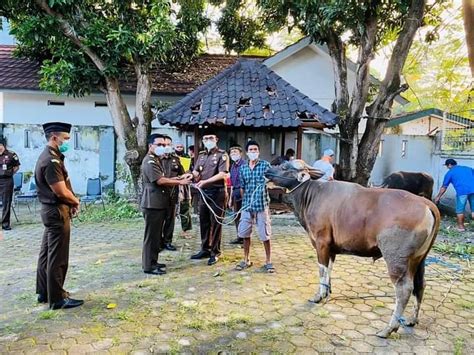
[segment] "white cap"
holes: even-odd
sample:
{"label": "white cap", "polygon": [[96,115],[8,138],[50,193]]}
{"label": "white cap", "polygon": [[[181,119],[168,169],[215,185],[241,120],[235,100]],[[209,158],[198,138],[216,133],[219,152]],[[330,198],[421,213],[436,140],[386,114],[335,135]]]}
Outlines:
{"label": "white cap", "polygon": [[326,156],[334,156],[335,154],[333,150],[331,149],[325,149],[323,155]]}

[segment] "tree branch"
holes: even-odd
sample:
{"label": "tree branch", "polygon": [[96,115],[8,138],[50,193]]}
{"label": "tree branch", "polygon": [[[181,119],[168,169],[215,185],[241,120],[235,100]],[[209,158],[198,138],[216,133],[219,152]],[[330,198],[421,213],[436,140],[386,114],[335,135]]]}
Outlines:
{"label": "tree branch", "polygon": [[80,38],[77,35],[72,25],[59,13],[50,8],[46,0],[35,0],[36,4],[46,13],[51,16],[57,19],[60,23],[63,34],[86,53],[92,61],[101,72],[105,71],[106,67],[105,63],[101,60],[97,54],[82,42]]}

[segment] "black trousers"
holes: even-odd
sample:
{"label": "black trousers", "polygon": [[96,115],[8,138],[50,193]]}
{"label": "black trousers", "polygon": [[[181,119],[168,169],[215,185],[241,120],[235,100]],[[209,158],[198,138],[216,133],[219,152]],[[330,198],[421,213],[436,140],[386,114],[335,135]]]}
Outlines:
{"label": "black trousers", "polygon": [[[201,198],[199,209],[201,241],[201,250],[208,252],[213,256],[219,255],[221,252],[222,225],[217,222],[215,217]],[[221,217],[218,221],[222,223],[222,218],[225,214],[226,194],[224,187],[217,189],[203,189],[207,196],[206,198],[207,202],[217,216]]]}
{"label": "black trousers", "polygon": [[158,256],[162,242],[163,229],[167,211],[166,209],[143,209],[143,214],[145,221],[145,228],[142,255],[142,269],[145,271],[150,271],[154,269],[158,261]]}
{"label": "black trousers", "polygon": [[163,230],[163,246],[166,244],[171,244],[172,242],[175,225],[176,216],[177,200],[173,200],[171,201],[171,205],[170,207],[166,209],[166,215]]}
{"label": "black trousers", "polygon": [[184,232],[188,231],[192,229],[191,206],[191,200],[187,199],[186,199],[180,202],[180,216],[182,231]]}
{"label": "black trousers", "polygon": [[11,205],[12,205],[14,185],[13,176],[8,178],[0,178],[0,191],[3,209],[2,214],[2,227],[6,227],[10,226]]}
{"label": "black trousers", "polygon": [[63,288],[68,268],[70,237],[70,228],[71,218],[69,205],[47,205],[43,204],[41,211],[41,218],[45,227],[37,267],[37,272],[36,293],[47,296],[50,304],[60,301],[68,296]]}

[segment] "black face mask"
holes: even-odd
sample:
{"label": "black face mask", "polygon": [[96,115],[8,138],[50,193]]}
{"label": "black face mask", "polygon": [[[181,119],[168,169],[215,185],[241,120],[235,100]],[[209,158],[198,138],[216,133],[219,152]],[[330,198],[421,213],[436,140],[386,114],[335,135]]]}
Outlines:
{"label": "black face mask", "polygon": [[179,156],[183,156],[184,154],[184,149],[183,151],[179,151],[175,150],[175,154]]}

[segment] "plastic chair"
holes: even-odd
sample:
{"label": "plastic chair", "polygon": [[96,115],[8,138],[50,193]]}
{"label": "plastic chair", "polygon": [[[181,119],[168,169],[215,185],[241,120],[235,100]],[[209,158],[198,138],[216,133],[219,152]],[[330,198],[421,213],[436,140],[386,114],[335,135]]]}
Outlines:
{"label": "plastic chair", "polygon": [[81,197],[80,201],[87,207],[88,202],[90,204],[100,201],[101,202],[104,209],[105,209],[105,205],[104,201],[102,197],[102,187],[100,178],[88,178],[87,182],[86,195],[82,197]]}
{"label": "plastic chair", "polygon": [[37,194],[35,181],[33,176],[29,182],[28,188],[26,192],[24,193],[19,193],[15,196],[14,201],[15,199],[15,203],[17,203],[21,201],[26,202],[28,209],[31,213],[30,203],[33,202],[34,204],[34,213],[36,213],[36,206]]}

